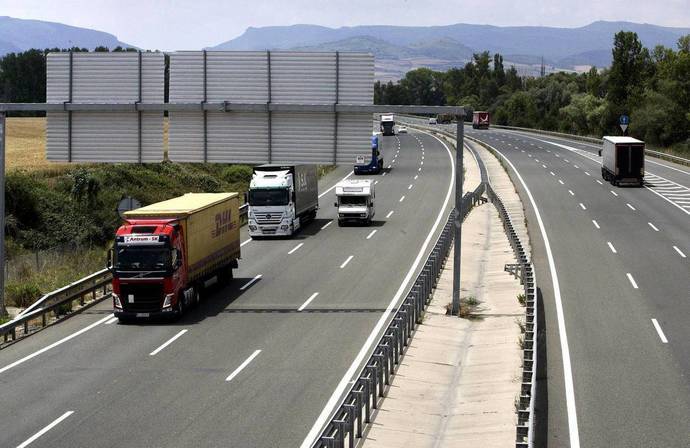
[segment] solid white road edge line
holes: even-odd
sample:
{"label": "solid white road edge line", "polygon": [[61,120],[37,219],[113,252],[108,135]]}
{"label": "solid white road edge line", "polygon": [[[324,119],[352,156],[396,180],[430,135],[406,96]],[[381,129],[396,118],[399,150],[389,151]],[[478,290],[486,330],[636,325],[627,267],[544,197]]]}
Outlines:
{"label": "solid white road edge line", "polygon": [[550,273],[552,280],[556,307],[557,319],[562,356],[567,411],[570,443],[571,448],[580,448],[579,434],[570,355],[565,323],[562,299],[560,289],[560,285],[553,255],[548,236],[545,229],[541,215],[531,192],[521,175],[510,160],[497,150],[494,151],[499,154],[508,164],[516,174],[526,193],[533,208],[545,247]]}
{"label": "solid white road edge line", "polygon": [[247,359],[228,376],[225,381],[228,382],[230,381],[238,375],[249,363],[261,353],[261,350],[255,350]]}
{"label": "solid white road edge line", "polygon": [[683,258],[686,258],[686,256],[678,247],[674,245],[673,247],[676,252]]}
{"label": "solid white road edge line", "polygon": [[[308,306],[319,294],[319,292],[314,292],[298,309],[299,313],[300,312]],[[341,268],[343,267],[342,265]]]}
{"label": "solid white road edge line", "polygon": [[353,259],[354,256],[352,255],[350,255],[340,266],[341,269],[345,268],[349,262]]}
{"label": "solid white road edge line", "polygon": [[304,245],[304,243],[299,243],[299,244],[289,251],[288,254],[292,254]]}
{"label": "solid white road edge line", "polygon": [[108,314],[107,316],[70,335],[51,344],[39,350],[16,361],[4,367],[0,368],[0,374],[1,374],[41,354],[70,340],[113,318],[113,314]]}
{"label": "solid white road edge line", "polygon": [[105,325],[109,325],[114,323],[118,321],[119,319],[115,317],[114,317],[109,320],[105,322]]}
{"label": "solid white road edge line", "polygon": [[657,320],[658,319],[652,318],[651,320],[662,342],[663,343],[667,345],[668,341],[666,337]]}
{"label": "solid white road edge line", "polygon": [[[600,162],[585,155],[579,152],[576,148],[561,144],[544,140],[529,136],[525,137],[531,138],[560,147],[581,156],[586,159],[591,161],[600,166],[601,164]],[[646,185],[644,185],[644,188],[660,197],[669,203],[682,211],[690,216],[690,210],[686,210],[678,204],[672,201],[658,192]],[[654,173],[647,172],[649,174],[654,175],[658,177],[663,180],[673,183],[676,183]],[[682,187],[687,188],[680,184],[676,184]],[[665,165],[668,168],[672,168]],[[566,162],[568,161],[566,158]]]}
{"label": "solid white road edge line", "polygon": [[261,278],[262,278],[262,274],[258,274],[253,278],[241,287],[240,286],[240,291],[244,291]]}
{"label": "solid white road edge line", "polygon": [[25,448],[39,438],[44,434],[49,431],[54,427],[73,414],[74,414],[74,411],[67,411],[62,415],[45,427],[25,441],[16,447],[19,448]]}
{"label": "solid white road edge line", "polygon": [[149,354],[150,356],[154,356],[157,354],[169,345],[188,331],[187,329],[184,329],[180,331],[174,336],[160,346]]}
{"label": "solid white road edge line", "polygon": [[446,150],[451,162],[451,176],[447,193],[440,211],[414,261],[396,293],[381,316],[362,347],[336,388],[300,446],[304,448],[310,447],[333,412],[346,388],[359,367],[375,342],[377,336],[381,331],[393,309],[405,291],[424,255],[426,250],[444,215],[452,194],[455,180],[456,170],[454,157],[452,152],[444,142],[431,134],[426,133],[441,143]]}
{"label": "solid white road edge line", "polygon": [[637,284],[633,277],[630,273],[626,273],[626,275],[632,285],[634,289],[639,289]]}

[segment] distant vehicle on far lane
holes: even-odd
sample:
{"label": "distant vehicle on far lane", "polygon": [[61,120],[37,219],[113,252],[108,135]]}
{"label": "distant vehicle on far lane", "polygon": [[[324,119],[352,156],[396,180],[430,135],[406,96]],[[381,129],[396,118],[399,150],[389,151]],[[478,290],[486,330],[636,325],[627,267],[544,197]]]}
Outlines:
{"label": "distant vehicle on far lane", "polygon": [[437,123],[437,119],[433,117],[431,117],[430,119],[429,117],[428,124],[431,125],[436,125]]}
{"label": "distant vehicle on far lane", "polygon": [[381,133],[385,136],[390,136],[394,135],[394,131],[395,121],[393,114],[382,114],[380,120],[380,129]]}
{"label": "distant vehicle on far lane", "polygon": [[488,129],[490,124],[490,116],[489,112],[485,111],[473,111],[473,129]]}
{"label": "distant vehicle on far lane", "polygon": [[599,153],[602,157],[602,178],[614,185],[621,185],[621,184],[642,186],[644,181],[644,142],[631,137],[609,136],[603,136],[603,147]]}
{"label": "distant vehicle on far lane", "polygon": [[403,126],[399,126],[398,128],[398,132],[399,134],[406,133],[408,132],[407,127]]}

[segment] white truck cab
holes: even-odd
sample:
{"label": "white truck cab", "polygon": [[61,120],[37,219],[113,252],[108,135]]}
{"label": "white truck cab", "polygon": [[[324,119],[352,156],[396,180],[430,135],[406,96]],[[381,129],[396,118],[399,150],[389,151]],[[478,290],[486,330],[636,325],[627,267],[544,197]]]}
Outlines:
{"label": "white truck cab", "polygon": [[316,216],[318,205],[318,181],[316,165],[261,165],[254,168],[254,172],[251,180],[248,194],[249,206],[248,223],[249,235],[253,237],[290,236],[307,222],[313,220]]}
{"label": "white truck cab", "polygon": [[338,223],[340,227],[347,222],[355,222],[364,223],[370,226],[375,213],[374,201],[375,195],[374,184],[372,180],[355,180],[350,179],[339,182],[336,186],[336,195],[337,201],[334,205],[338,208]]}

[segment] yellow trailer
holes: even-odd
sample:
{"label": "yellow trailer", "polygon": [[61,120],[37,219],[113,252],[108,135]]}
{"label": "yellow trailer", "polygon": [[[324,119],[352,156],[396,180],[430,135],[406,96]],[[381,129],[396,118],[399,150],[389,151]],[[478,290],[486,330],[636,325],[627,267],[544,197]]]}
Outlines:
{"label": "yellow trailer", "polygon": [[124,213],[125,221],[117,232],[112,265],[113,275],[114,307],[117,315],[127,317],[132,313],[146,317],[153,313],[175,311],[182,313],[184,308],[198,301],[200,292],[211,277],[216,277],[222,283],[230,278],[240,256],[240,228],[239,213],[240,199],[238,193],[190,193]]}

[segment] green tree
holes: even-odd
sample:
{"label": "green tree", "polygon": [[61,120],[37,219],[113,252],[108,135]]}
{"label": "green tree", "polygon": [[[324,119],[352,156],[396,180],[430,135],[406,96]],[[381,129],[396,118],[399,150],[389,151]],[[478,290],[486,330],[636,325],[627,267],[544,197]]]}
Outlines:
{"label": "green tree", "polygon": [[632,32],[620,31],[615,35],[612,53],[613,59],[609,74],[607,99],[614,109],[623,112],[629,112],[632,106],[631,101],[637,95],[641,94],[644,81],[650,70],[650,58],[648,50],[643,47],[636,33]]}
{"label": "green tree", "polygon": [[520,91],[513,94],[496,112],[496,118],[499,123],[513,126],[524,127],[534,127],[537,121],[537,107],[534,97],[525,91]]}

